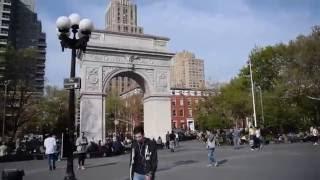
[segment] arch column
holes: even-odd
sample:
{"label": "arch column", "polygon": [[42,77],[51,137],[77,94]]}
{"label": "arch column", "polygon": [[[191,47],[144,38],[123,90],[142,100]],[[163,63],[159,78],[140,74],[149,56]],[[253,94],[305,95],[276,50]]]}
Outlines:
{"label": "arch column", "polygon": [[167,132],[172,130],[171,129],[171,107],[170,105],[171,101],[169,96],[149,96],[144,99],[144,124],[145,136],[152,139],[153,138],[157,139],[160,136],[164,142],[165,138]]}
{"label": "arch column", "polygon": [[81,87],[80,104],[80,132],[85,132],[89,140],[93,139],[96,143],[101,139],[104,143],[105,137],[105,107],[104,98],[105,94],[102,91],[102,73],[103,75],[102,68],[98,64],[94,64],[86,62],[81,63],[81,72],[80,70],[82,89]]}
{"label": "arch column", "polygon": [[104,101],[103,94],[82,94],[81,98],[80,107],[81,108],[80,113],[81,120],[80,123],[80,130],[81,132],[85,132],[89,140],[95,139],[93,140],[97,143],[101,139],[104,143],[105,133],[105,105]]}

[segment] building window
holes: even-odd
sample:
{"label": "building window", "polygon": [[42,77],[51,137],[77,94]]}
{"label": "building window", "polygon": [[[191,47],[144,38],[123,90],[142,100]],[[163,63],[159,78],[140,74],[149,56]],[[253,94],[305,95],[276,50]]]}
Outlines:
{"label": "building window", "polygon": [[180,99],[180,106],[183,106],[184,105],[183,100],[184,99]]}
{"label": "building window", "polygon": [[172,106],[176,106],[176,102],[174,101],[172,101]]}
{"label": "building window", "polygon": [[181,128],[184,129],[185,129],[185,123],[181,123]]}
{"label": "building window", "polygon": [[175,95],[175,91],[172,91],[172,95]]}
{"label": "building window", "polygon": [[172,125],[172,126],[175,130],[176,126],[176,122],[173,122]]}
{"label": "building window", "polygon": [[188,101],[188,106],[190,107],[192,103],[191,102],[191,98],[189,98]]}
{"label": "building window", "polygon": [[195,101],[195,104],[198,104],[199,102],[199,100],[197,98]]}
{"label": "building window", "polygon": [[127,24],[127,15],[124,15],[123,18],[123,24]]}
{"label": "building window", "polygon": [[189,115],[188,113],[189,117],[192,117],[192,109],[189,109]]}
{"label": "building window", "polygon": [[184,112],[183,109],[180,109],[179,114],[179,116],[183,117],[184,116]]}
{"label": "building window", "polygon": [[173,110],[172,113],[173,116],[176,116],[176,110]]}

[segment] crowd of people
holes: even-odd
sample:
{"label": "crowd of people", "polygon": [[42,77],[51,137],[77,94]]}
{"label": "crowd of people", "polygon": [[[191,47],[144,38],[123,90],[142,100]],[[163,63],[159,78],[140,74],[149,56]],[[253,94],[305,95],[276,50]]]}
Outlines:
{"label": "crowd of people", "polygon": [[[0,162],[15,161],[29,160],[36,159],[43,159],[44,157],[45,152],[43,136],[29,135],[27,135],[21,139],[17,138],[14,142],[14,140],[9,138],[5,141],[4,140],[0,141]],[[59,148],[61,144],[60,140],[58,138],[57,140],[57,147]]]}
{"label": "crowd of people", "polygon": [[[122,154],[126,151],[130,153],[130,180],[150,180],[155,179],[158,161],[157,150],[165,148],[172,152],[175,152],[175,148],[179,146],[179,142],[185,134],[180,134],[176,131],[167,132],[164,143],[161,137],[155,139],[149,139],[145,137],[143,127],[139,126],[134,129],[133,137],[131,138],[122,134],[110,134],[105,140],[104,144],[100,141],[95,143],[94,139],[88,140],[84,131],[75,141],[76,150],[74,153],[78,160],[78,170],[85,170],[85,160],[88,156],[93,157],[96,155],[105,156],[109,154],[116,155]],[[206,144],[208,161],[208,167],[215,166],[219,166],[219,164],[215,157],[215,150],[222,144],[226,144],[233,145],[236,150],[240,149],[240,145],[244,144],[248,144],[251,150],[253,151],[262,149],[263,145],[267,143],[266,137],[267,135],[266,130],[251,126],[247,129],[242,129],[236,127],[232,129],[201,132],[197,133],[197,139],[201,142]],[[52,134],[47,134],[44,140],[41,138],[33,138],[21,141],[17,140],[15,144],[11,142],[10,146],[3,142],[1,142],[0,149],[0,158],[7,156],[11,153],[27,152],[28,153],[44,153],[48,160],[49,171],[56,170],[56,162],[61,155],[61,140]],[[299,141],[304,141],[306,138],[314,144],[312,145],[318,145],[319,137],[319,128],[311,127],[309,132],[299,133],[294,136],[292,133],[287,135],[278,135],[272,138],[273,143],[285,142],[285,139],[293,141],[294,137],[298,137]]]}
{"label": "crowd of people", "polygon": [[[220,146],[220,142],[226,142],[233,145],[235,150],[239,149],[241,143],[245,144],[245,142],[249,144],[252,151],[261,150],[263,146],[267,142],[264,137],[260,128],[251,126],[248,130],[248,132],[244,129],[240,129],[236,127],[232,129],[225,131],[217,130],[219,131],[213,131],[199,132],[198,136],[198,140],[206,144],[208,152],[208,167],[215,166],[219,165],[215,158],[214,153],[217,146]],[[301,142],[305,142],[304,140],[307,135],[308,140],[312,142],[314,146],[317,146],[319,142],[319,128],[311,127],[309,132],[302,135],[299,141]],[[245,138],[246,134],[249,134],[249,138]],[[278,138],[275,138],[274,141]]]}

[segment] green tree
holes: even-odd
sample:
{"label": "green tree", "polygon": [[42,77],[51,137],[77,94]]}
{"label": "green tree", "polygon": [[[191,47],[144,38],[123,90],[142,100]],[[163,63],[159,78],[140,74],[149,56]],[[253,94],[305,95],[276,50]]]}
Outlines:
{"label": "green tree", "polygon": [[[302,35],[291,41],[287,44],[277,44],[272,46],[260,47],[255,47],[252,51],[249,56],[252,66],[254,85],[256,91],[260,87],[262,91],[263,103],[264,108],[265,126],[266,127],[278,132],[286,132],[302,130],[306,129],[309,125],[320,125],[320,101],[318,100],[320,96],[320,78],[319,74],[320,70],[320,26],[315,26],[309,35]],[[221,88],[216,96],[206,99],[198,109],[197,120],[201,128],[218,127],[220,123],[216,120],[227,120],[225,126],[230,122],[234,123],[242,120],[246,117],[252,116],[252,100],[251,91],[250,72],[248,66],[244,66],[240,71],[239,75],[232,80],[228,84]],[[256,105],[258,124],[262,125],[261,116],[262,118],[259,94],[256,94]]]}
{"label": "green tree", "polygon": [[25,132],[36,133],[34,132],[45,134],[51,132],[57,134],[61,134],[67,126],[69,120],[68,107],[68,92],[60,89],[54,86],[45,86],[45,93],[43,97],[39,101],[35,107],[39,110],[39,116],[36,117],[26,125]]}
{"label": "green tree", "polygon": [[1,80],[10,80],[10,83],[8,87],[7,104],[7,111],[10,116],[7,117],[6,124],[7,134],[12,137],[16,137],[18,132],[26,123],[30,121],[35,117],[39,115],[39,110],[33,106],[37,103],[37,99],[33,97],[40,95],[35,93],[34,84],[34,79],[36,64],[36,52],[32,49],[28,49],[16,50],[10,47],[1,54],[1,58],[4,59],[5,68],[4,72],[4,76]]}

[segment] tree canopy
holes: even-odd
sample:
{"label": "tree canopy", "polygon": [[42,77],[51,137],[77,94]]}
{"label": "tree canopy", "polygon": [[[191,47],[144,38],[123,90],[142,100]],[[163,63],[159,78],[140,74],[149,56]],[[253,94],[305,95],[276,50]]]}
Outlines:
{"label": "tree canopy", "polygon": [[[264,110],[264,123],[262,120],[260,97],[256,94],[256,107],[258,120],[258,124],[275,131],[288,132],[302,130],[306,129],[309,125],[320,125],[320,101],[317,100],[320,96],[320,27],[315,25],[309,35],[301,35],[287,44],[282,43],[270,46],[262,47],[255,47],[251,52],[249,56],[252,66],[254,85],[256,92],[261,88]],[[226,128],[245,120],[248,117],[252,119],[252,102],[250,76],[250,71],[247,65],[240,70],[238,77],[236,77],[220,89],[218,95],[208,98],[202,103],[202,107],[198,109],[197,121],[201,124],[202,128]]]}

